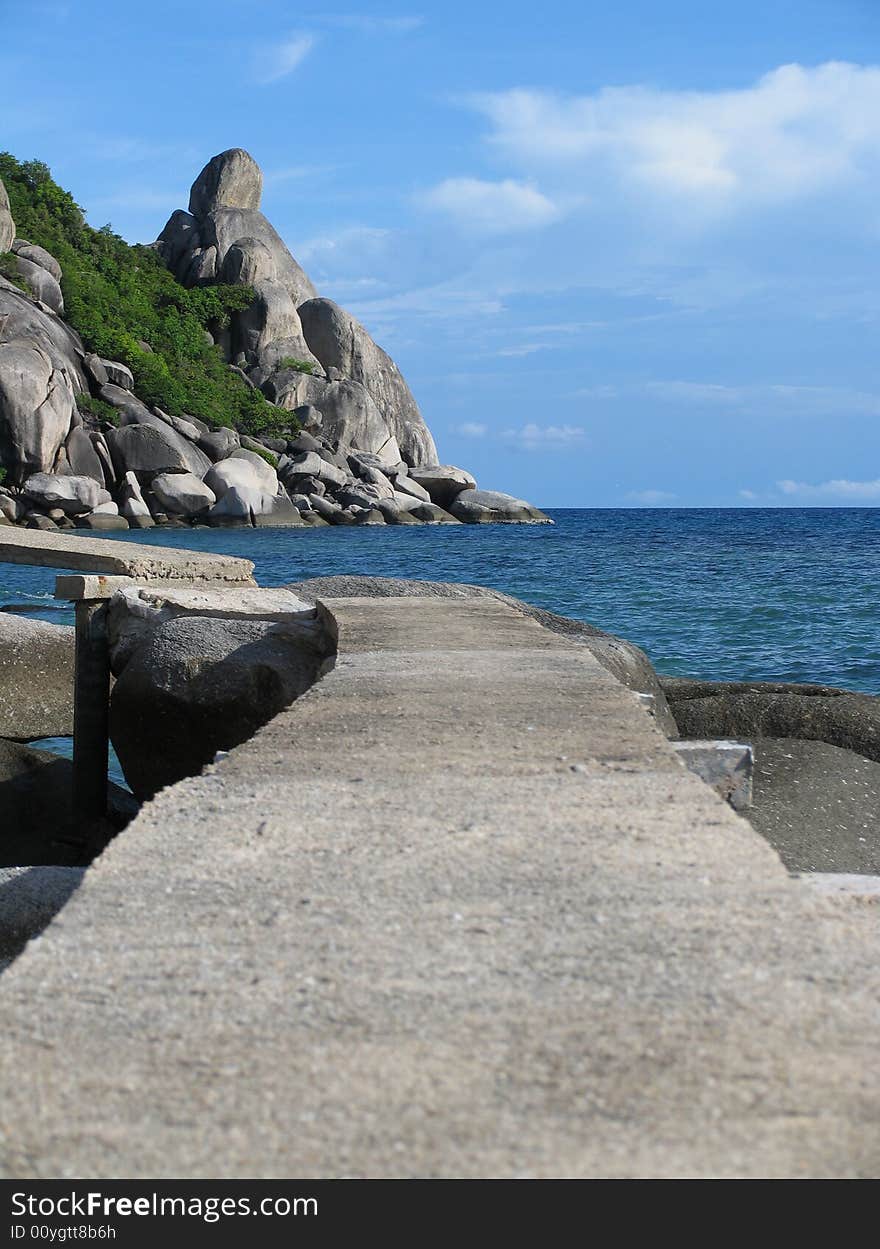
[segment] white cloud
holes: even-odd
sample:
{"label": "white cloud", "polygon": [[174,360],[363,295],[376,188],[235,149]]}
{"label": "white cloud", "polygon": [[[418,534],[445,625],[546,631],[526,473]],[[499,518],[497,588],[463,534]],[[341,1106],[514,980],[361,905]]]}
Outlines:
{"label": "white cloud", "polygon": [[310,34],[300,33],[291,36],[277,45],[263,48],[258,57],[257,78],[264,85],[273,83],[287,76],[299,66],[316,45],[316,37]]}
{"label": "white cloud", "polygon": [[425,18],[420,15],[404,15],[393,17],[387,17],[359,14],[351,14],[329,15],[323,14],[308,18],[312,20],[340,28],[356,30],[366,33],[380,33],[403,34],[417,30],[425,24]]}
{"label": "white cloud", "polygon": [[777,487],[785,496],[819,500],[843,500],[855,503],[866,503],[880,501],[880,479],[869,481],[855,481],[844,479],[834,479],[816,484],[812,484],[788,480],[777,481]]}
{"label": "white cloud", "polygon": [[749,489],[744,488],[739,490],[739,496],[745,500],[751,502],[755,501],[760,497],[757,493]]}
{"label": "white cloud", "polygon": [[645,490],[628,492],[625,497],[629,501],[646,506],[656,506],[669,503],[677,498],[676,494],[656,489],[647,489]]}
{"label": "white cloud", "polygon": [[711,382],[676,380],[664,380],[617,388],[592,387],[574,392],[580,397],[628,397],[641,394],[664,403],[710,407],[753,413],[767,412],[795,416],[856,416],[861,415],[880,416],[880,394],[846,387],[792,385],[787,383],[770,383],[735,386]]}
{"label": "white cloud", "polygon": [[544,90],[520,89],[469,96],[467,102],[491,121],[490,145],[518,166],[530,170],[578,170],[592,195],[609,193],[602,174],[662,196],[727,206],[734,203],[783,201],[858,177],[880,157],[880,67],[832,61],[818,66],[783,65],[741,89],[714,91],[663,90],[644,86],[604,87],[592,95],[566,96]]}
{"label": "white cloud", "polygon": [[416,202],[422,206],[445,215],[461,228],[481,234],[499,234],[515,232],[543,227],[559,219],[561,210],[533,185],[512,179],[496,182],[467,177],[446,179],[433,188],[416,195]]}
{"label": "white cloud", "polygon": [[586,445],[586,432],[583,428],[569,425],[557,426],[552,425],[542,427],[535,423],[527,423],[519,428],[512,428],[504,430],[501,435],[503,441],[522,450],[546,450],[550,451],[565,450],[577,445]]}
{"label": "white cloud", "polygon": [[486,424],[473,422],[465,422],[451,428],[451,432],[458,435],[466,438],[477,439],[485,437],[488,431],[488,427]]}

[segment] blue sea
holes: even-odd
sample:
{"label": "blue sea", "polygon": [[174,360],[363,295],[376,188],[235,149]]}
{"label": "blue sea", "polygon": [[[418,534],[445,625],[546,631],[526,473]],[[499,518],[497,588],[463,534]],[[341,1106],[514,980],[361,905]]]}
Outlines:
{"label": "blue sea", "polygon": [[[568,509],[550,511],[555,526],[451,526],[241,530],[177,529],[107,535],[111,538],[230,553],[254,560],[258,582],[272,587],[307,577],[346,573],[471,582],[491,586],[559,613],[587,621],[639,644],[661,673],[709,678],[815,682],[880,694],[880,509],[748,509],[652,510]],[[22,609],[57,623],[73,622],[70,608],[53,600],[54,571],[0,564],[0,609]]]}

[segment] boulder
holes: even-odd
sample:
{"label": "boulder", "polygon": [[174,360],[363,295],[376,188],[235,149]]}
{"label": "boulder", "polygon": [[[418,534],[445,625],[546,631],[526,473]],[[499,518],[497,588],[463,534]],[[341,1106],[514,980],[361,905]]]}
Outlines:
{"label": "boulder", "polygon": [[205,511],[216,502],[216,495],[202,480],[190,473],[161,473],[151,480],[151,490],[168,513],[188,517],[195,516]]}
{"label": "boulder", "polygon": [[99,387],[108,384],[109,380],[109,375],[100,357],[92,352],[84,354],[82,362],[83,367],[90,380]]}
{"label": "boulder", "polygon": [[143,646],[136,649],[119,674],[111,696],[110,721],[111,738],[129,784],[138,797],[147,798],[165,786],[197,773],[221,751],[237,746],[312,685],[328,650],[326,643],[294,622],[285,623],[240,619],[212,619],[198,616],[175,619],[157,626]]}
{"label": "boulder", "polygon": [[874,835],[880,803],[880,763],[855,752],[817,740],[764,738],[754,739],[753,801],[743,814],[776,850],[789,872],[880,875],[880,838]]}
{"label": "boulder", "polygon": [[[81,862],[82,848],[76,843],[81,831],[77,826],[72,807],[72,765],[70,761],[50,752],[0,740],[0,780],[4,817],[0,832],[0,866],[53,865],[54,871],[63,871],[63,866]],[[93,853],[97,852],[136,814],[137,804],[130,793],[111,783],[108,787],[108,819],[90,830]],[[8,936],[5,925],[0,941]],[[42,885],[44,903],[46,884]],[[0,909],[6,902],[5,898],[0,901]],[[74,887],[68,883],[68,894]]]}
{"label": "boulder", "polygon": [[103,461],[92,438],[81,426],[70,431],[65,444],[65,451],[70,472],[76,476],[92,477],[102,488],[106,485]]}
{"label": "boulder", "polygon": [[306,579],[289,584],[285,587],[307,602],[322,597],[435,597],[449,598],[492,597],[500,599],[551,631],[584,645],[604,668],[631,690],[652,695],[654,699],[654,718],[659,729],[668,737],[678,737],[677,728],[665,696],[661,680],[666,684],[667,678],[659,679],[645,653],[633,644],[606,633],[590,624],[555,614],[488,587],[465,584],[355,575],[343,575]]}
{"label": "boulder", "polygon": [[15,236],[15,225],[11,213],[8,195],[2,180],[0,180],[0,254],[8,252],[12,246]]}
{"label": "boulder", "polygon": [[[107,435],[112,454],[116,454],[113,447],[128,446],[130,441],[126,433],[127,429],[136,428],[142,431],[153,429],[167,448],[163,455],[168,462],[156,471],[187,471],[201,478],[211,466],[211,461],[189,438],[180,433],[162,417],[150,412],[131,395],[123,402],[118,398],[126,393],[115,387],[105,386],[101,390],[102,397],[112,392],[121,412],[121,423],[118,429]],[[145,445],[155,445],[155,439],[142,439]],[[135,464],[126,464],[124,468],[137,468]],[[134,444],[139,443],[136,437]]]}
{"label": "boulder", "polygon": [[[369,394],[362,385],[348,380],[334,381],[293,370],[286,370],[272,376],[262,388],[271,402],[293,411],[300,420],[300,409],[307,407],[320,411],[320,432],[331,443],[345,443],[375,453],[385,464],[397,464],[402,456],[397,441]],[[312,417],[312,428],[317,428]]]}
{"label": "boulder", "polygon": [[394,485],[396,494],[403,493],[417,501],[422,502],[432,502],[431,497],[426,489],[409,475],[399,475],[395,478]]}
{"label": "boulder", "polygon": [[166,224],[155,245],[166,266],[175,273],[182,259],[190,254],[199,246],[198,227],[195,217],[189,213],[182,210],[175,210]]}
{"label": "boulder", "polygon": [[43,268],[54,278],[55,282],[60,284],[62,277],[61,267],[57,259],[41,246],[31,243],[26,240],[16,238],[11,249],[15,255]]}
{"label": "boulder", "polygon": [[344,377],[364,386],[399,446],[402,459],[412,465],[437,462],[437,454],[433,439],[411,393],[398,368],[387,354],[378,346],[360,323],[331,300],[316,298],[300,304],[299,314],[306,342],[325,369],[337,368]]}
{"label": "boulder", "polygon": [[0,513],[11,523],[15,523],[23,518],[27,510],[25,505],[20,498],[14,497],[4,490],[0,490]]}
{"label": "boulder", "polygon": [[107,381],[111,384],[125,390],[132,391],[134,387],[134,381],[132,372],[127,366],[119,362],[101,358],[99,362],[107,376]]}
{"label": "boulder", "polygon": [[385,518],[381,510],[376,507],[361,510],[356,515],[356,524],[373,526],[376,525],[385,525]]}
{"label": "boulder", "polygon": [[377,501],[376,506],[388,524],[418,524],[422,523],[412,512],[402,507],[392,498],[383,498]]}
{"label": "boulder", "polygon": [[70,430],[74,409],[74,391],[69,373],[54,364],[51,355],[41,344],[27,337],[0,342],[0,462],[10,473],[12,480],[19,481],[32,474],[51,471],[60,448]]}
{"label": "boulder", "polygon": [[304,452],[291,457],[288,463],[285,467],[283,475],[285,479],[304,477],[312,477],[335,486],[343,486],[348,479],[348,475],[344,472],[315,452]]}
{"label": "boulder", "polygon": [[49,737],[73,735],[73,699],[75,632],[73,628],[25,618],[8,612],[0,612],[0,737],[23,741]]}
{"label": "boulder", "polygon": [[[120,477],[131,471],[140,474],[147,482],[159,473],[172,472],[186,473],[193,472],[193,457],[189,454],[197,450],[155,417],[156,424],[129,424],[108,432],[107,440],[116,473]],[[196,461],[195,477],[204,476],[205,469],[199,472],[200,464]],[[203,456],[205,465],[210,466],[210,461]]]}
{"label": "boulder", "polygon": [[229,460],[238,461],[250,464],[263,489],[273,495],[278,494],[279,484],[277,473],[274,467],[259,454],[245,447],[238,447],[231,453]]}
{"label": "boulder", "polygon": [[154,406],[151,411],[156,416],[190,442],[198,443],[204,434],[198,427],[188,420],[165,412],[161,409]]}
{"label": "boulder", "polygon": [[110,494],[91,477],[37,473],[25,480],[22,488],[24,496],[46,509],[59,507],[65,514],[74,516],[90,512],[100,504],[110,501]]}
{"label": "boulder", "polygon": [[201,436],[198,441],[198,446],[208,457],[212,462],[216,462],[227,457],[240,446],[239,436],[233,429],[224,427]]}
{"label": "boulder", "polygon": [[337,514],[342,511],[341,505],[323,496],[315,494],[310,494],[308,498],[311,509],[326,520],[333,521]]}
{"label": "boulder", "polygon": [[277,232],[260,211],[227,206],[214,209],[200,221],[200,230],[204,245],[217,247],[218,265],[221,272],[228,251],[242,239],[254,240],[263,244],[271,254],[275,267],[275,278],[289,293],[295,307],[316,294],[315,289],[307,275],[291,254]]}
{"label": "boulder", "polygon": [[450,465],[411,468],[407,478],[398,482],[398,489],[413,492],[413,486],[421,487],[431,501],[447,510],[458,495],[464,490],[476,490],[476,481],[467,471]]}
{"label": "boulder", "polygon": [[219,280],[226,284],[255,286],[259,283],[267,280],[275,281],[277,277],[277,267],[272,253],[266,244],[255,238],[239,238],[228,250],[224,258]]}
{"label": "boulder", "polygon": [[857,753],[868,759],[880,762],[880,697],[841,690],[833,687],[765,682],[716,682],[691,679],[662,677],[661,681],[681,736],[689,738],[787,738],[820,741]]}
{"label": "boulder", "polygon": [[263,184],[263,176],[259,166],[249,153],[239,148],[233,148],[214,156],[202,170],[192,185],[189,202],[189,212],[195,220],[202,218],[219,208],[232,208],[256,210],[260,207]]}
{"label": "boulder", "polygon": [[25,284],[35,300],[39,300],[59,316],[63,315],[64,303],[60,284],[47,269],[23,256],[17,255],[15,266],[18,275]]}
{"label": "boulder", "polygon": [[128,521],[122,516],[99,511],[76,517],[76,528],[100,531],[104,530],[108,531],[127,530],[129,526]]}
{"label": "boulder", "polygon": [[553,524],[552,520],[542,512],[525,501],[500,492],[470,489],[459,492],[448,509],[453,516],[465,523],[540,523]]}
{"label": "boulder", "polygon": [[143,497],[137,477],[134,471],[127,471],[122,478],[117,496],[120,513],[130,521],[136,518],[148,519],[152,521],[151,513]]}
{"label": "boulder", "polygon": [[74,394],[89,390],[82,362],[85,353],[79,336],[59,317],[44,309],[12,284],[0,277],[0,342],[9,343],[23,339],[28,345],[41,348],[49,357],[55,370],[62,374]]}
{"label": "boulder", "polygon": [[[415,506],[409,509],[410,513],[424,523],[435,524],[456,524],[461,523],[457,518],[434,503],[425,503],[414,500]],[[396,494],[395,499],[400,498]]]}

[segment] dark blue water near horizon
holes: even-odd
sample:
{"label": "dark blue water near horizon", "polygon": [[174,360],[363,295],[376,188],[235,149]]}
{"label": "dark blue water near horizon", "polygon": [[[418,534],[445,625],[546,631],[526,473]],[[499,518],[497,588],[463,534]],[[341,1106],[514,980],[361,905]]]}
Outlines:
{"label": "dark blue water near horizon", "polygon": [[[562,614],[587,621],[641,645],[661,673],[708,678],[814,682],[880,694],[880,509],[550,509],[555,526],[451,526],[236,530],[176,529],[106,535],[113,538],[223,552],[253,559],[259,584],[275,586],[307,577],[346,573],[471,582],[491,586]],[[27,608],[46,619],[68,623],[70,609],[52,601],[53,570],[4,565],[0,567],[0,608]]]}

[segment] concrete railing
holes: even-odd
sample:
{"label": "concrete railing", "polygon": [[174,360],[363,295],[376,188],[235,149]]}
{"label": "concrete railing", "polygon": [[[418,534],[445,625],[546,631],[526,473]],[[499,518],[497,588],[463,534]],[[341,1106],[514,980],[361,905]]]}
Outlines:
{"label": "concrete railing", "polygon": [[106,813],[109,742],[108,722],[110,683],[110,667],[106,625],[106,601],[119,587],[136,582],[143,584],[204,584],[247,587],[253,585],[253,562],[222,555],[141,544],[2,527],[0,531],[0,562],[80,570],[78,575],[60,575],[56,578],[55,597],[74,603],[76,627],[75,652],[73,770],[73,810],[86,856],[91,832]]}

